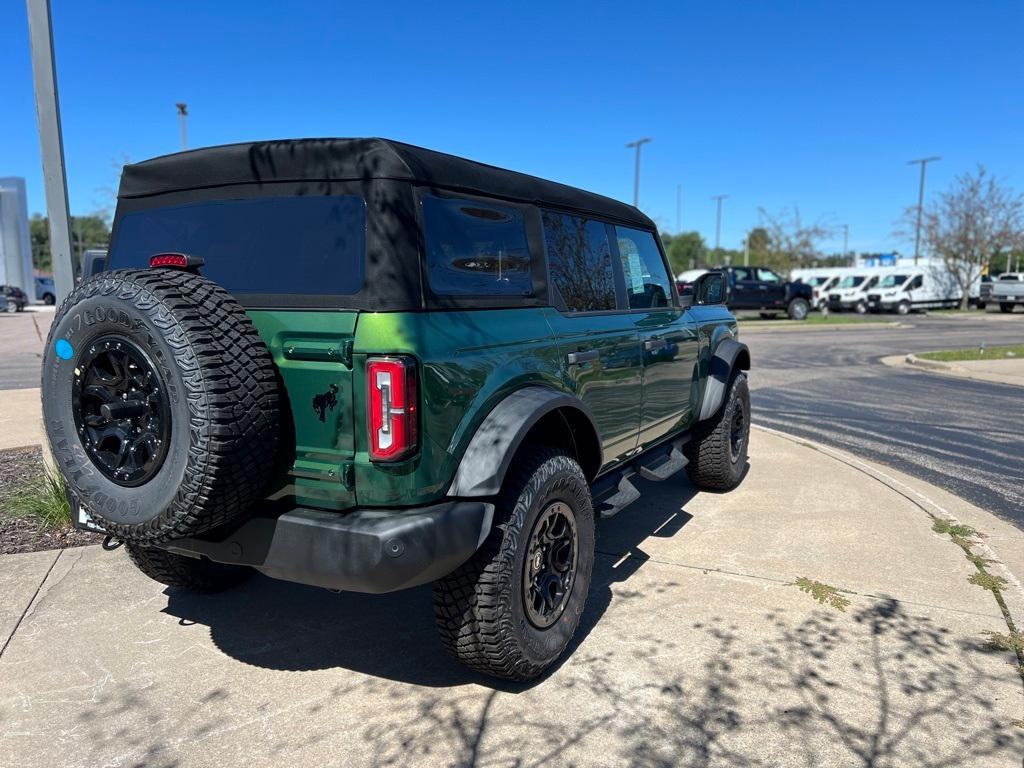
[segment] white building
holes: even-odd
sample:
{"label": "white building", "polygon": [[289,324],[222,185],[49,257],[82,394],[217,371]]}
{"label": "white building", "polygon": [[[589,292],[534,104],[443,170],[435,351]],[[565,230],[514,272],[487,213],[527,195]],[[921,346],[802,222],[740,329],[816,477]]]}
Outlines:
{"label": "white building", "polygon": [[35,292],[25,180],[19,177],[0,178],[0,283],[19,286],[31,300],[35,300]]}

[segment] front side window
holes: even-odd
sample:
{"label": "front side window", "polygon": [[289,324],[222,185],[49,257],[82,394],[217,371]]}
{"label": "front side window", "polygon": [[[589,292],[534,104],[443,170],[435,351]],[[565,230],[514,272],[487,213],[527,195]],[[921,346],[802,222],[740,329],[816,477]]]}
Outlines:
{"label": "front side window", "polygon": [[863,276],[846,276],[837,287],[841,289],[846,289],[859,286],[865,279]]}
{"label": "front side window", "polygon": [[757,270],[758,280],[763,282],[778,283],[782,282],[780,276],[769,269],[760,268]]}
{"label": "front side window", "polygon": [[234,294],[289,294],[342,295],[359,293],[364,281],[366,216],[364,200],[356,196],[336,196],[256,198],[210,201],[140,210],[123,215],[118,222],[109,260],[110,269],[148,268],[150,256],[174,251],[204,258],[202,274]]}
{"label": "front side window", "polygon": [[882,281],[879,286],[881,288],[891,288],[903,284],[907,279],[908,275],[887,275]]}
{"label": "front side window", "polygon": [[616,226],[615,230],[622,263],[630,309],[641,309],[667,307],[671,304],[671,291],[669,278],[662,258],[652,233]]}
{"label": "front side window", "polygon": [[533,294],[532,267],[523,213],[519,208],[467,199],[442,198],[425,195],[422,201],[427,270],[430,285],[435,294],[457,296],[529,296]]}
{"label": "front side window", "polygon": [[606,225],[601,222],[549,211],[542,211],[545,242],[551,279],[569,312],[607,311],[616,309],[616,292],[611,251]]}
{"label": "front side window", "polygon": [[751,281],[754,279],[752,270],[744,267],[736,267],[732,269],[736,282]]}

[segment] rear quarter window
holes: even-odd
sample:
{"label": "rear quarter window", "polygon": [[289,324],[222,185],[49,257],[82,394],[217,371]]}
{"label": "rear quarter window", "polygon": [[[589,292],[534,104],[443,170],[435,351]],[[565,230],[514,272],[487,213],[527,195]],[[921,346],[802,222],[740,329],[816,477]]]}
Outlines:
{"label": "rear quarter window", "polygon": [[164,252],[179,252],[204,258],[202,274],[234,294],[356,294],[363,287],[365,270],[365,204],[361,197],[346,196],[260,198],[212,201],[148,209],[124,214],[118,222],[108,268],[148,268],[151,255]]}
{"label": "rear quarter window", "polygon": [[477,297],[500,296],[533,296],[532,264],[523,211],[519,208],[464,198],[445,198],[423,195],[422,207],[428,281],[432,290],[439,295]]}

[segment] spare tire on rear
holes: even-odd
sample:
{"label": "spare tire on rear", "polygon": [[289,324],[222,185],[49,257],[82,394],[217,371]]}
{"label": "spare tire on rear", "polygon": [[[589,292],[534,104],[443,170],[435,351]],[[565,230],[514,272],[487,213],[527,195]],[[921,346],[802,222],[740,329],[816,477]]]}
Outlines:
{"label": "spare tire on rear", "polygon": [[44,352],[42,386],[44,422],[52,452],[72,494],[95,521],[119,539],[152,544],[193,535],[239,520],[264,494],[280,463],[280,394],[272,356],[242,308],[223,288],[199,275],[173,269],[108,271],[84,282],[63,302],[55,317]]}

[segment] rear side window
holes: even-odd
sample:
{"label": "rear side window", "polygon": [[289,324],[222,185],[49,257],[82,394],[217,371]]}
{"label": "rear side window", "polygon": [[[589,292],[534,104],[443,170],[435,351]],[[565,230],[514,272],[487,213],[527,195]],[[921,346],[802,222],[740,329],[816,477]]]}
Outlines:
{"label": "rear side window", "polygon": [[234,294],[280,294],[341,295],[358,293],[363,286],[365,261],[365,202],[358,196],[325,196],[220,200],[131,212],[120,217],[109,260],[109,268],[148,268],[150,256],[165,252],[179,252],[204,258],[203,274]]}
{"label": "rear side window", "polygon": [[465,199],[451,199],[424,195],[422,202],[427,269],[430,286],[436,294],[461,296],[529,296],[533,294],[531,259],[523,214],[519,208]]}
{"label": "rear side window", "polygon": [[600,222],[544,210],[542,214],[545,241],[550,276],[569,312],[603,311],[616,309],[616,292],[611,251],[606,224]]}
{"label": "rear side window", "polygon": [[615,228],[624,274],[630,309],[641,309],[667,307],[671,304],[671,291],[669,278],[662,258],[652,233],[616,226]]}

